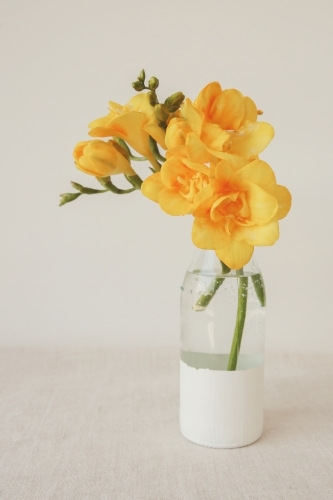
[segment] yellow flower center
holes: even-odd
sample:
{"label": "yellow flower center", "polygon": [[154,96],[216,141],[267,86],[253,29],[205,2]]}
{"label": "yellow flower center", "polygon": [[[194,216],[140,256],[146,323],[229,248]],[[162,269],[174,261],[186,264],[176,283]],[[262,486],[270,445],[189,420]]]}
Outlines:
{"label": "yellow flower center", "polygon": [[243,192],[230,192],[227,188],[222,196],[217,200],[216,200],[211,209],[211,218],[216,222],[223,223],[227,234],[231,235],[233,229],[236,224],[245,226],[253,224],[249,219],[250,215],[250,209],[246,200],[245,193]]}
{"label": "yellow flower center", "polygon": [[184,178],[180,176],[177,177],[177,180],[180,185],[179,193],[186,199],[192,202],[196,194],[208,184],[207,178],[203,173],[197,172],[191,177],[186,177]]}

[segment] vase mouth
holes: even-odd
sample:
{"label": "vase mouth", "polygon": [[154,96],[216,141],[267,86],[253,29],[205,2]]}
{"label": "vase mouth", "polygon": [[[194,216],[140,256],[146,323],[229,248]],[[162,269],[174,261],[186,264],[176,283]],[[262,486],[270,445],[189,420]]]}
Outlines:
{"label": "vase mouth", "polygon": [[241,270],[230,269],[223,263],[220,260],[217,256],[215,250],[205,250],[196,248],[193,256],[187,271],[194,274],[201,274],[209,276],[225,276],[232,277],[239,276],[243,274],[249,275],[260,274],[260,270],[253,255],[251,259]]}

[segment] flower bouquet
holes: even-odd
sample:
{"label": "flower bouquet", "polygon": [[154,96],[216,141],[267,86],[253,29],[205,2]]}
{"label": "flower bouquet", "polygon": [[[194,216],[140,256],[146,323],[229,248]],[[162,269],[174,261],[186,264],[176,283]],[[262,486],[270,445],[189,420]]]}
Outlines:
{"label": "flower bouquet", "polygon": [[[159,205],[163,211],[172,216],[193,215],[192,240],[198,251],[190,266],[182,287],[181,414],[181,430],[188,439],[200,444],[219,447],[235,447],[253,442],[260,436],[262,428],[263,328],[265,292],[262,276],[253,259],[254,246],[272,246],[279,237],[279,220],[286,216],[291,206],[291,196],[287,188],[277,183],[272,167],[258,157],[274,137],[273,126],[257,119],[262,113],[251,99],[235,89],[223,90],[218,82],[212,82],[202,89],[194,101],[178,91],[161,102],[157,94],[159,82],[155,76],[147,82],[144,69],[132,86],[137,93],[123,106],[110,101],[108,114],[91,122],[88,133],[93,139],[78,143],[74,149],[75,164],[78,169],[96,178],[102,190],[71,183],[76,192],[61,195],[61,206],[85,194],[91,195],[105,193],[128,194],[140,189],[142,194]],[[151,173],[146,178],[133,164],[149,160]],[[128,183],[128,189],[120,189],[114,182],[115,175],[124,175]]]}

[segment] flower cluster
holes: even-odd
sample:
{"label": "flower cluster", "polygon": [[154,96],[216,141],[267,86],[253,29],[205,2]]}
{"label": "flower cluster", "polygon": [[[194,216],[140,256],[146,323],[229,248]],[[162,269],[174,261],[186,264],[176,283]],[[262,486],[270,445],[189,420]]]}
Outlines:
{"label": "flower cluster", "polygon": [[230,268],[238,269],[244,266],[251,258],[254,246],[271,245],[275,243],[279,236],[278,220],[284,217],[289,211],[291,200],[289,191],[276,183],[274,172],[268,164],[258,158],[274,136],[274,129],[267,123],[257,121],[258,111],[253,101],[236,90],[222,90],[218,82],[212,82],[204,88],[193,103],[187,98],[181,108],[180,117],[173,118],[167,127],[165,141],[167,147],[166,160],[160,172],[153,174],[142,185],[143,194],[157,202],[164,211],[171,215],[193,214],[194,220],[192,235],[193,243],[199,248],[215,250],[219,258]]}
{"label": "flower cluster", "polygon": [[[145,87],[145,76],[143,71],[132,86],[138,91],[148,89],[147,93],[136,95],[124,106],[111,102],[109,115],[93,121],[90,125],[90,135],[95,138],[107,137],[113,138],[106,142],[99,139],[79,143],[73,152],[77,168],[96,177],[108,189],[105,179],[122,172],[135,188],[140,188],[143,195],[158,203],[163,211],[174,216],[191,214],[194,218],[192,233],[193,244],[200,248],[215,250],[219,259],[232,269],[240,269],[250,260],[255,246],[273,245],[279,237],[279,220],[286,216],[291,206],[291,196],[287,188],[278,184],[272,168],[258,156],[267,146],[275,135],[271,124],[256,120],[261,113],[251,99],[234,89],[223,90],[218,82],[213,82],[207,85],[193,102],[178,92],[165,100],[163,104],[159,103],[156,93],[159,81],[153,76]],[[151,163],[154,173],[143,182],[132,168],[131,161],[141,159],[133,156],[128,146],[134,149]],[[166,150],[165,157],[161,156],[157,145]]]}

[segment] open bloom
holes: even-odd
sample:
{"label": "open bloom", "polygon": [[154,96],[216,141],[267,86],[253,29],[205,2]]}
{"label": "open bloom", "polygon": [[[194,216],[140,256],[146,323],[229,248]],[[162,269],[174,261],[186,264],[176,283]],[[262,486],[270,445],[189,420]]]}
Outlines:
{"label": "open bloom", "polygon": [[168,158],[173,154],[184,155],[193,161],[205,163],[209,161],[217,162],[219,158],[228,160],[231,155],[239,155],[249,160],[254,158],[264,150],[274,136],[274,129],[270,124],[263,122],[257,122],[258,111],[254,102],[248,97],[244,97],[238,90],[232,89],[223,90],[218,82],[212,82],[201,91],[194,103],[188,98],[181,107],[180,117],[172,119],[168,126],[165,140],[168,150]]}
{"label": "open bloom", "polygon": [[144,156],[155,166],[157,165],[154,157],[149,146],[149,134],[165,149],[165,131],[158,126],[154,112],[154,107],[150,105],[147,94],[138,94],[131,99],[124,107],[111,101],[109,104],[110,114],[95,120],[89,124],[90,131],[89,135],[93,137],[109,137],[113,136],[121,138],[125,141],[140,154]]}
{"label": "open bloom", "polygon": [[77,168],[85,173],[98,177],[107,177],[107,176],[120,174],[135,175],[135,173],[126,157],[126,151],[119,144],[112,140],[107,142],[100,140],[91,140],[89,141],[84,141],[77,144],[73,152],[73,154]]}
{"label": "open bloom", "polygon": [[209,183],[209,175],[210,171],[207,166],[197,163],[192,162],[188,159],[177,156],[172,156],[163,165],[160,172],[153,174],[144,181],[141,187],[141,192],[150,199],[159,203],[160,207],[167,213],[171,215],[183,215],[193,213],[197,204],[201,202],[203,198],[202,195]]}
{"label": "open bloom", "polygon": [[234,269],[240,269],[250,260],[255,246],[273,245],[279,237],[279,229],[278,220],[286,216],[290,208],[291,198],[289,191],[283,186],[277,185],[274,173],[267,163],[260,160],[253,161],[237,170],[222,159],[212,170],[210,185],[205,190],[210,190],[209,197],[207,191],[204,199],[196,208],[193,214],[195,218],[192,233],[193,243],[199,248],[216,250],[216,254],[225,264]]}

